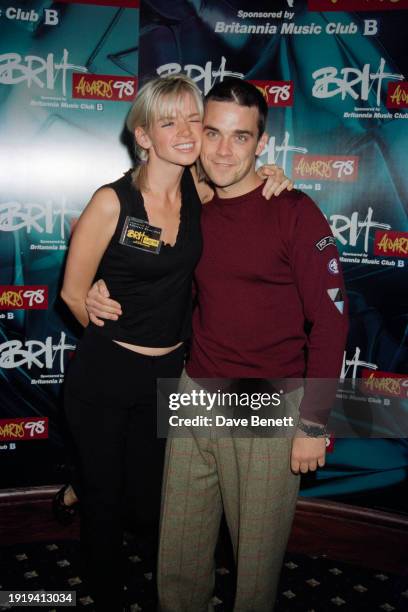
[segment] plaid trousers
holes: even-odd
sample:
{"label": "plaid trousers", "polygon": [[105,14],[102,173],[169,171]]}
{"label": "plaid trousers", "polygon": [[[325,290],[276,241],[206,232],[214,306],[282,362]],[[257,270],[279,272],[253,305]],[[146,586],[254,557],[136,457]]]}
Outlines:
{"label": "plaid trousers", "polygon": [[[234,612],[269,612],[273,609],[282,562],[291,528],[297,499],[300,477],[290,471],[291,441],[289,437],[274,438],[266,437],[236,437],[228,428],[221,436],[200,437],[194,428],[185,428],[181,437],[169,438],[167,442],[163,487],[158,572],[158,581],[160,608],[161,612],[208,612],[214,609],[211,604],[214,586],[214,555],[223,509],[232,540],[237,572],[237,585]],[[297,421],[303,389],[287,393],[285,406]],[[180,392],[187,392],[200,387],[183,372],[179,388]]]}

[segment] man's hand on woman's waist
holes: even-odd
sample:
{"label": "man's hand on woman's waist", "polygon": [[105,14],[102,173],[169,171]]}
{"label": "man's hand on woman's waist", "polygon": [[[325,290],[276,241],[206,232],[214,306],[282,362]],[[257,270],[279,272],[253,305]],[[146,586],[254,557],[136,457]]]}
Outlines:
{"label": "man's hand on woman's waist", "polygon": [[116,320],[122,315],[121,305],[116,301],[111,299],[110,296],[109,291],[103,279],[96,281],[89,290],[85,301],[90,321],[98,326],[103,326],[104,322],[103,319]]}

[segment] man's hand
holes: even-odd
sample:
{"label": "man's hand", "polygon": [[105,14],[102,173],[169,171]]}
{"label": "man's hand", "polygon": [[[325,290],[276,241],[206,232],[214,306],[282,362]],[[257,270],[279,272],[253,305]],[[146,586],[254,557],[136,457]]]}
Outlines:
{"label": "man's hand", "polygon": [[94,283],[88,292],[85,302],[90,321],[98,326],[103,326],[105,322],[101,319],[106,319],[117,320],[122,313],[120,304],[110,298],[108,289],[103,279],[101,279]]}
{"label": "man's hand", "polygon": [[322,467],[325,465],[326,443],[326,437],[309,437],[300,431],[293,439],[291,458],[291,468],[294,473],[306,473],[309,471],[315,471],[318,467]]}
{"label": "man's hand", "polygon": [[285,189],[289,191],[293,189],[294,185],[292,181],[286,176],[281,168],[275,165],[262,165],[257,171],[258,176],[263,180],[266,180],[262,193],[265,198],[269,200],[272,195],[278,196]]}

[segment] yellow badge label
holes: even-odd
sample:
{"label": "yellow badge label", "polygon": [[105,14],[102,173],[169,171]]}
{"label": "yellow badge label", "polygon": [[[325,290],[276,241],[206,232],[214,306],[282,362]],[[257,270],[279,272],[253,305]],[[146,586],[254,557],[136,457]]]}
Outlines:
{"label": "yellow badge label", "polygon": [[128,216],[127,216],[122,230],[121,237],[119,242],[124,245],[142,250],[153,254],[157,254],[160,252],[161,244],[161,228],[150,225],[147,221]]}

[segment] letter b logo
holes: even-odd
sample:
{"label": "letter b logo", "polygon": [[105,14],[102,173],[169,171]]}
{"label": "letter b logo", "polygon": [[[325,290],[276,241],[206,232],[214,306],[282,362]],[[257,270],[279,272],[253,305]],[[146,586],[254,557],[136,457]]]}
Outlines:
{"label": "letter b logo", "polygon": [[58,11],[53,9],[44,9],[45,20],[44,23],[46,25],[57,25],[59,22]]}
{"label": "letter b logo", "polygon": [[364,22],[364,30],[363,34],[369,36],[374,35],[378,33],[378,25],[377,20],[371,20],[365,19]]}

